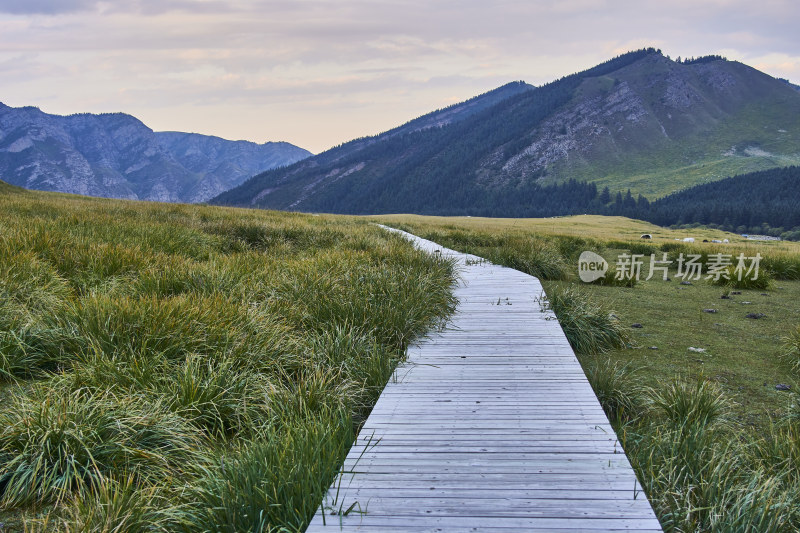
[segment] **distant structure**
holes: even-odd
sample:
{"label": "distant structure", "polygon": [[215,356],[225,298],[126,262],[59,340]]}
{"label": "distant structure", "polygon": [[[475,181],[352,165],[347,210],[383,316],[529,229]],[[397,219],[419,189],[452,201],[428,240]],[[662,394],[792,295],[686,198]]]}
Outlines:
{"label": "distant structure", "polygon": [[766,235],[748,234],[742,234],[741,236],[749,240],[768,241],[779,241],[782,239],[779,237],[775,237]]}

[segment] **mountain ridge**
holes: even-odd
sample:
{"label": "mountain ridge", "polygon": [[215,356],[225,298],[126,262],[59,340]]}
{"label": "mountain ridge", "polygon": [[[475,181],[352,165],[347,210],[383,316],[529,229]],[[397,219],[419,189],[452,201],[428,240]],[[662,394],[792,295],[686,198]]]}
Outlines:
{"label": "mountain ridge", "polygon": [[[229,141],[216,137],[176,132],[155,132],[135,117],[124,113],[78,113],[67,116],[48,114],[33,106],[14,108],[0,103],[0,178],[9,183],[27,188],[105,197],[173,202],[193,202],[204,201],[238,184],[260,171],[289,164],[308,156],[310,152],[286,143],[267,143],[260,145],[246,141]],[[199,157],[190,162],[193,145]],[[201,142],[206,150],[196,149]]]}
{"label": "mountain ridge", "polygon": [[369,143],[353,141],[283,169],[268,171],[213,199],[212,203],[280,209],[358,214],[405,212],[425,214],[472,214],[502,216],[512,206],[519,217],[521,200],[539,193],[541,187],[576,179],[623,191],[628,188],[655,198],[707,180],[800,162],[800,95],[791,86],[740,63],[713,56],[675,63],[656,49],[649,48],[621,55],[594,67],[535,88],[528,85],[468,115],[436,128],[395,133],[398,128],[369,139]]}

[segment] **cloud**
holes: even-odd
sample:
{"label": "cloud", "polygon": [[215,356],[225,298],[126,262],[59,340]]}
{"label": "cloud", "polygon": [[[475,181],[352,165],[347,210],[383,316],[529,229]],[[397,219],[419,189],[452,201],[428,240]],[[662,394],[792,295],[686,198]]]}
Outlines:
{"label": "cloud", "polygon": [[97,3],[96,0],[0,0],[0,13],[6,13],[18,15],[29,14],[47,14],[51,15],[84,11],[94,9]]}
{"label": "cloud", "polygon": [[794,2],[779,0],[650,1],[566,0],[557,3],[526,0],[446,0],[430,1],[316,0],[275,1],[253,0],[134,0],[130,2],[76,0],[0,0],[0,47],[0,70],[3,74],[3,100],[32,105],[47,104],[52,112],[132,110],[147,116],[151,126],[181,129],[181,120],[206,133],[247,131],[261,142],[266,131],[283,138],[282,131],[291,132],[299,144],[317,150],[406,121],[420,114],[519,78],[537,85],[594,65],[620,53],[644,46],[656,46],[674,57],[720,53],[797,82],[800,51],[795,35],[800,16]]}

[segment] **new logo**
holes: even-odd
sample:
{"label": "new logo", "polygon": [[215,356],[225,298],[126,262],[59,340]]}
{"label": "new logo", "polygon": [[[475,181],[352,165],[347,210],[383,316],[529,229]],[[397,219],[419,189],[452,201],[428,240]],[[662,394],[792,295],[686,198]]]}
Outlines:
{"label": "new logo", "polygon": [[580,279],[584,282],[589,283],[604,277],[608,269],[608,264],[604,258],[598,254],[590,251],[585,251],[580,254],[578,265],[578,271]]}

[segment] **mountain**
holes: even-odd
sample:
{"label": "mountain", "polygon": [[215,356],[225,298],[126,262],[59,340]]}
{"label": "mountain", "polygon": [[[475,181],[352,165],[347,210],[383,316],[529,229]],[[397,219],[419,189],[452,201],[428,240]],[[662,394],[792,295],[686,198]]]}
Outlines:
{"label": "mountain", "polygon": [[788,80],[783,78],[778,78],[778,80],[783,82],[790,86],[792,88],[798,91],[800,91],[800,85],[797,85],[792,83]]}
{"label": "mountain", "polygon": [[545,205],[548,186],[586,181],[616,191],[628,189],[655,198],[703,182],[752,171],[800,163],[800,93],[791,86],[743,64],[716,56],[675,62],[653,48],[627,53],[590,69],[536,88],[519,81],[374,137],[355,140],[285,168],[263,172],[211,201],[221,204],[307,211],[367,214],[397,212],[440,214],[524,215],[529,201]]}
{"label": "mountain", "polygon": [[197,198],[204,201],[240,184],[248,178],[265,170],[285,166],[310,156],[311,152],[286,142],[269,142],[262,144],[246,141],[232,141],[213,136],[178,132],[155,132],[156,137],[161,145],[175,160],[192,173],[203,176],[203,180],[197,189]]}
{"label": "mountain", "polygon": [[310,155],[307,151],[287,143],[256,144],[244,141],[229,141],[215,137],[175,132],[154,132],[135,117],[121,113],[107,114],[80,114],[65,116],[47,114],[34,107],[13,108],[0,103],[0,178],[9,183],[27,188],[105,197],[173,202],[197,202],[209,199],[264,170],[293,163]]}

